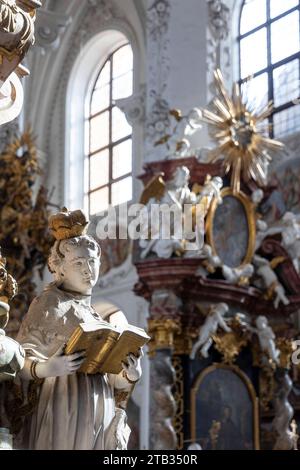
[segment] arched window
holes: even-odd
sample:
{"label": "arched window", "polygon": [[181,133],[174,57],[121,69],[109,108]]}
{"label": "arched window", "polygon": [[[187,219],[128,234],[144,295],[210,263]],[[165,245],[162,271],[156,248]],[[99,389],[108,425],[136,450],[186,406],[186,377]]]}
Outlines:
{"label": "arched window", "polygon": [[[240,82],[243,89],[250,102],[256,107],[260,107],[272,100],[274,107],[273,113],[269,118],[269,134],[278,138],[286,136],[300,130],[300,107],[298,103],[300,82],[299,83],[300,57],[300,22],[299,18],[300,6],[299,0],[245,0],[242,6],[240,20],[239,40],[240,58]],[[247,83],[249,76],[254,77]]]}
{"label": "arched window", "polygon": [[88,126],[88,186],[87,194],[88,198],[89,213],[92,215],[106,210],[110,204],[114,206],[132,200],[132,128],[128,123],[124,114],[115,104],[115,100],[123,98],[132,94],[133,86],[133,55],[130,43],[117,48],[108,56],[95,81],[92,91],[87,122]]}

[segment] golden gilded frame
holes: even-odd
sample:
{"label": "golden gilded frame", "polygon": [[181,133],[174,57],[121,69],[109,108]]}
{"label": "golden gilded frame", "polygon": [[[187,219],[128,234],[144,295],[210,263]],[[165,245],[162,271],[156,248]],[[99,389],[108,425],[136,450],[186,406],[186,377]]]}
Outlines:
{"label": "golden gilded frame", "polygon": [[[242,192],[234,193],[230,187],[225,187],[221,192],[221,197],[224,198],[230,196],[235,198],[242,204],[246,214],[248,225],[248,245],[246,254],[240,266],[234,266],[236,267],[240,267],[246,264],[251,263],[253,255],[255,250],[256,232],[256,218],[255,207],[251,200]],[[214,219],[216,211],[218,207],[217,199],[214,199],[211,205],[206,221],[206,236],[208,244],[211,246],[214,255],[218,255],[215,246],[213,235]]]}
{"label": "golden gilded frame", "polygon": [[245,384],[252,402],[253,406],[253,428],[254,446],[254,450],[260,450],[259,431],[259,401],[252,383],[246,374],[238,367],[234,365],[218,364],[215,363],[202,371],[198,376],[192,388],[190,397],[191,401],[191,417],[190,421],[191,425],[191,442],[197,442],[196,429],[196,402],[197,392],[201,384],[206,376],[210,373],[218,369],[222,369],[229,370],[236,374]]}

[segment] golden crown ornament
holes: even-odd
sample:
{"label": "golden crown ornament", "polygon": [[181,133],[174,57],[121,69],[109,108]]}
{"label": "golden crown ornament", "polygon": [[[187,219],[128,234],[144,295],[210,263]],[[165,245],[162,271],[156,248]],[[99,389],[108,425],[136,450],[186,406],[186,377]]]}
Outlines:
{"label": "golden crown ornament", "polygon": [[50,216],[49,219],[49,227],[51,232],[55,239],[59,241],[72,238],[81,236],[86,234],[89,222],[84,214],[81,210],[70,211],[64,207],[60,212]]}

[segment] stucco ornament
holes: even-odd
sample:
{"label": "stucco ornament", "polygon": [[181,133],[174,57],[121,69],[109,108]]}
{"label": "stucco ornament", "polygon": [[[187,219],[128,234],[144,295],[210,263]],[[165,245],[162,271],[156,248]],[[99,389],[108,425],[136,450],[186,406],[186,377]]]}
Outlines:
{"label": "stucco ornament", "polygon": [[200,353],[204,358],[208,357],[208,351],[211,346],[213,342],[212,336],[216,333],[219,327],[225,331],[230,333],[231,329],[227,324],[224,317],[229,309],[227,303],[220,303],[211,307],[211,309],[205,321],[200,330],[198,339],[194,345],[190,355],[190,359],[195,359],[197,353],[200,348]]}
{"label": "stucco ornament", "polygon": [[34,25],[36,8],[41,6],[40,0],[0,0],[0,99],[0,125],[11,121],[17,117],[21,111],[23,103],[23,88],[19,79],[30,72],[21,64],[30,46],[34,43]]}
{"label": "stucco ornament", "polygon": [[2,257],[0,252],[0,382],[2,382],[14,378],[24,365],[25,359],[25,353],[22,347],[14,340],[6,336],[4,331],[9,319],[9,301],[17,294],[17,284],[13,277],[9,275],[5,267],[6,265],[6,260]]}

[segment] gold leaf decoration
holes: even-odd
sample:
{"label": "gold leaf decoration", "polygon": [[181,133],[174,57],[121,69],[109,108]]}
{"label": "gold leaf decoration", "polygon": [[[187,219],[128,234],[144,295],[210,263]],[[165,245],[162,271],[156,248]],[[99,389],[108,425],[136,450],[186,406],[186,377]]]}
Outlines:
{"label": "gold leaf decoration", "polygon": [[231,172],[231,184],[234,193],[240,192],[240,183],[241,177],[246,181],[252,179],[261,186],[266,183],[268,164],[271,160],[270,152],[282,149],[284,145],[280,142],[265,136],[261,127],[264,121],[271,114],[273,107],[271,102],[263,110],[252,110],[249,102],[244,103],[238,83],[234,83],[233,87],[232,96],[227,92],[222,75],[219,69],[214,73],[216,87],[218,95],[213,101],[214,111],[203,109],[203,120],[209,125],[212,132],[212,137],[219,144],[216,148],[210,151],[208,155],[210,162],[215,162],[222,158],[226,173]]}

